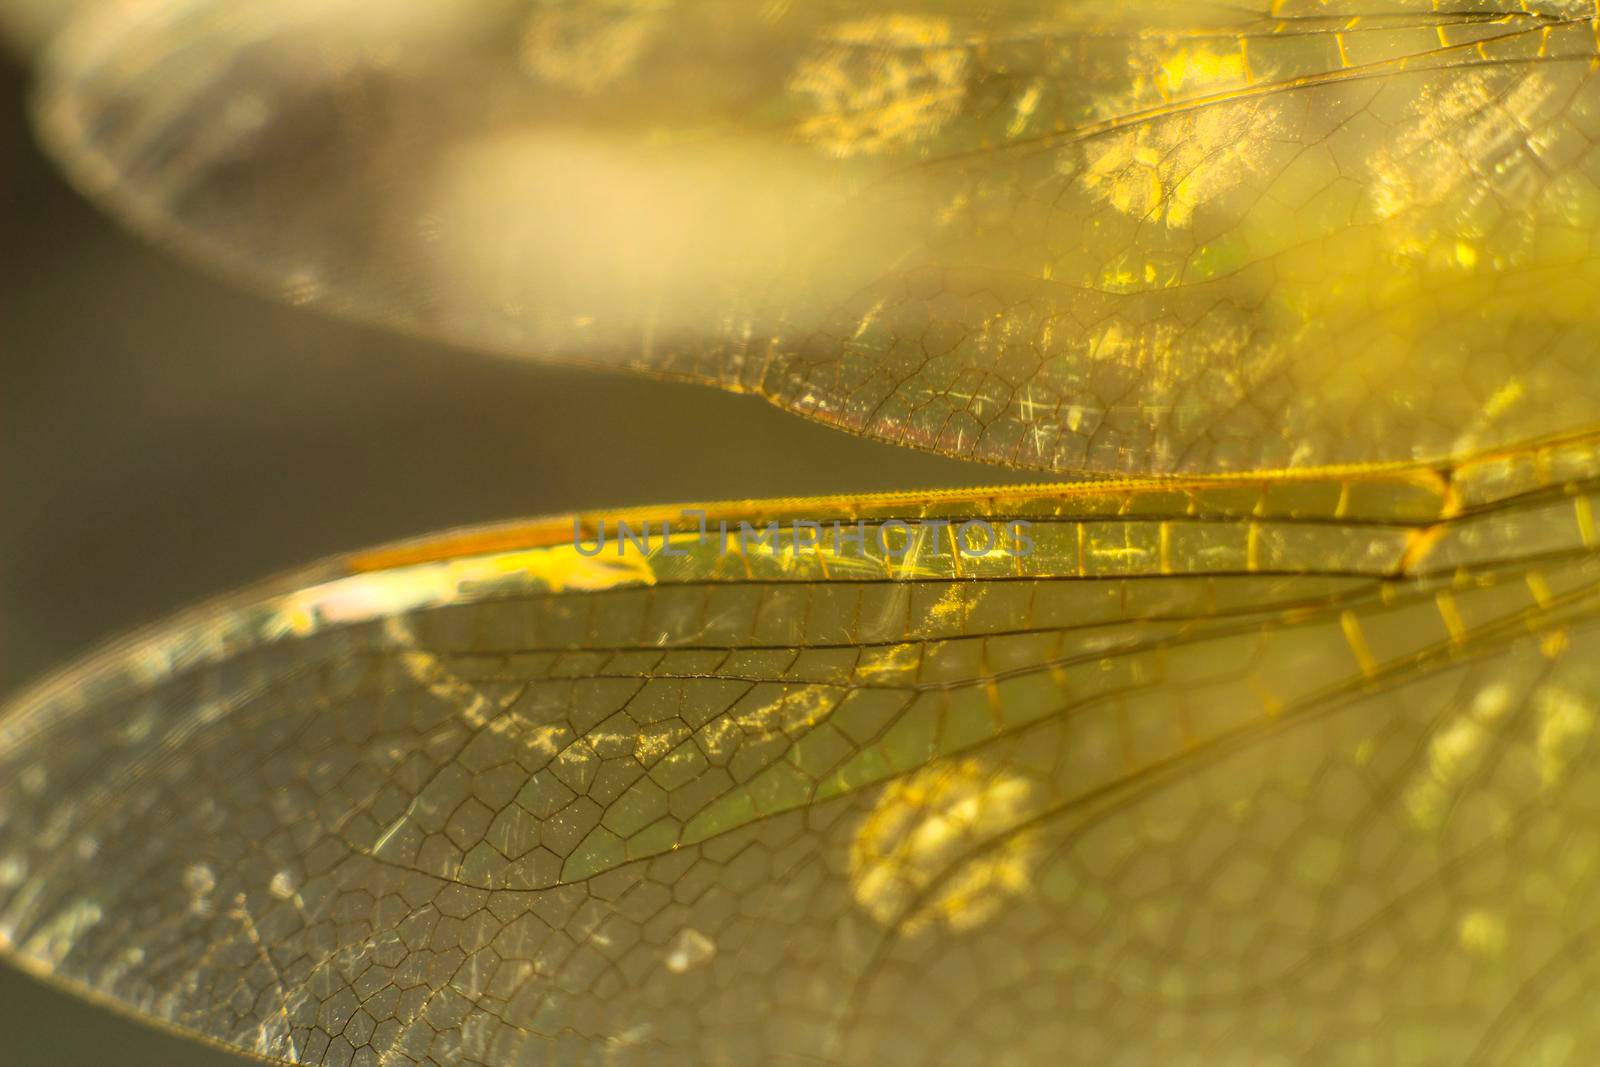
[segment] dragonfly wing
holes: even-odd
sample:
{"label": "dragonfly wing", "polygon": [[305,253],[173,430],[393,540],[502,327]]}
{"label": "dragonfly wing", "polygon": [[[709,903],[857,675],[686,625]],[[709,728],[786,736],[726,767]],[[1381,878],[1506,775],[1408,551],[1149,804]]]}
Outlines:
{"label": "dragonfly wing", "polygon": [[1427,2],[1198,4],[912,3],[892,16],[869,4],[755,5],[698,0],[564,3],[188,0],[111,6],[84,20],[46,66],[39,126],[79,184],[145,231],[295,301],[519,356],[628,367],[749,392],[844,429],[967,458],[1060,471],[1211,472],[1450,458],[1592,426],[1596,400],[1595,136],[1600,124],[1590,3],[1476,3],[1446,12]]}
{"label": "dragonfly wing", "polygon": [[1387,1062],[1553,1062],[1597,1042],[1592,907],[1597,894],[1595,714],[1600,702],[1591,449],[1580,445],[1457,469],[1310,481],[1154,483],[761,505],[750,522],[865,521],[869,546],[888,520],[993,523],[999,545],[981,557],[937,526],[918,526],[902,558],[835,545],[790,550],[719,533],[734,508],[645,555],[578,552],[570,522],[486,531],[362,555],[190,615],[118,646],[15,701],[0,722],[0,942],[13,962],[150,1019],[288,1063],[962,1063],[1335,1062],[1342,1053]]}

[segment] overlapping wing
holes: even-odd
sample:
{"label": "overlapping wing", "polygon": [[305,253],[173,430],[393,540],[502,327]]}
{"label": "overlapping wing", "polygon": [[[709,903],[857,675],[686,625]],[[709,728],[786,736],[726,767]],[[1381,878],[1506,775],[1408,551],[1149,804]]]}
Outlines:
{"label": "overlapping wing", "polygon": [[600,520],[475,531],[362,555],[190,615],[120,645],[18,699],[0,719],[0,944],[14,962],[160,1022],[283,1062],[516,1064],[1578,1062],[1597,1044],[1595,906],[1600,897],[1596,445],[1579,442],[1452,467],[1327,479],[1145,483],[711,507],[704,535],[669,512],[626,516],[655,532],[647,554]]}
{"label": "overlapping wing", "polygon": [[1594,6],[1586,0],[1434,0],[1070,3],[753,4],[731,0],[399,0],[184,0],[116,5],[83,23],[46,66],[40,128],[82,186],[151,234],[300,301],[506,353],[631,367],[747,391],[842,428],[963,457],[1061,471],[1179,473],[1438,460],[1592,427],[1596,410],[1600,103]]}

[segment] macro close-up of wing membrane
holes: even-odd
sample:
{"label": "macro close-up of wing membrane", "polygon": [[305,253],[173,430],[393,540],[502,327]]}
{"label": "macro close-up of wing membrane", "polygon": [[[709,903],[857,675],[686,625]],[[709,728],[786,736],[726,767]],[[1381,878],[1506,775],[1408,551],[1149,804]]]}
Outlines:
{"label": "macro close-up of wing membrane", "polygon": [[1061,487],[708,510],[788,524],[797,516],[1027,523],[1032,552],[1013,538],[980,556],[919,533],[901,559],[678,533],[670,544],[590,555],[596,520],[496,529],[356,556],[137,638],[23,696],[0,724],[0,801],[8,815],[0,933],[19,963],[177,1026],[288,1063],[1530,1062],[1593,1043],[1590,910],[1600,870],[1595,833],[1596,451],[1584,442],[1438,471],[1342,479]]}
{"label": "macro close-up of wing membrane", "polygon": [[118,4],[80,26],[47,61],[40,129],[79,184],[142,230],[296,301],[511,354],[629,367],[758,394],[813,419],[915,447],[1025,468],[1153,474],[1449,459],[1593,424],[1600,170],[1595,13],[1589,0],[1445,5],[1426,0],[1206,3],[795,4],[646,0],[598,4],[335,0]]}
{"label": "macro close-up of wing membrane", "polygon": [[[33,116],[41,142],[80,192],[145,239],[286,304],[527,363],[630,372],[652,391],[686,382],[746,393],[855,436],[1065,481],[595,509],[564,502],[550,518],[475,525],[354,552],[197,605],[100,647],[0,702],[0,958],[52,985],[179,1035],[271,1063],[337,1065],[1493,1065],[1579,1066],[1600,1051],[1600,533],[1600,12],[1591,0],[1254,0],[1250,3],[642,0],[90,0],[38,59]],[[609,461],[579,412],[545,461],[590,470]],[[47,36],[38,7],[13,4],[13,37]],[[442,436],[454,428],[397,415],[385,433]],[[682,427],[740,449],[738,425]],[[516,479],[498,452],[465,477]]]}

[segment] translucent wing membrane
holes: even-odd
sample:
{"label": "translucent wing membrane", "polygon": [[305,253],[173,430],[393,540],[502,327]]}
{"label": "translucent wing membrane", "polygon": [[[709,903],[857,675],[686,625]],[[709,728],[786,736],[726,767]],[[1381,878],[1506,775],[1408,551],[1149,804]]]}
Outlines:
{"label": "translucent wing membrane", "polygon": [[1183,473],[1439,460],[1592,427],[1596,409],[1600,106],[1594,5],[1588,0],[1283,0],[1092,3],[749,3],[742,0],[397,0],[182,0],[117,4],[81,25],[47,65],[40,127],[81,184],[149,233],[303,302],[516,355],[630,367],[750,392],[845,429],[964,457],[1060,471]]}
{"label": "translucent wing membrane", "polygon": [[616,541],[613,516],[472,531],[359,555],[180,618],[119,645],[17,699],[0,719],[0,941],[20,965],[156,1020],[272,1059],[312,1064],[1573,1063],[1600,1044],[1595,905],[1600,903],[1598,451],[1579,441],[1448,467],[1329,479],[1156,482],[709,507],[704,529],[667,511],[624,517],[654,539]]}

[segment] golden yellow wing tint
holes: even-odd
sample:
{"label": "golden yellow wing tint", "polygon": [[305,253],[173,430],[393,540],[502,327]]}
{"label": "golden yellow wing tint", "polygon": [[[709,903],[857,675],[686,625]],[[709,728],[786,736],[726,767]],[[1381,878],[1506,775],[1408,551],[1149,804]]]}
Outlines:
{"label": "golden yellow wing tint", "polygon": [[[705,532],[672,509],[498,527],[363,553],[190,613],[127,640],[19,697],[0,714],[0,943],[14,963],[159,1022],[285,1063],[728,1064],[1303,1062],[1337,1048],[1379,1063],[1577,1063],[1598,1040],[1592,914],[1600,895],[1597,576],[1592,514],[1600,473],[1592,440],[1444,467],[1327,476],[1140,482],[705,506]],[[1004,531],[991,552],[952,530],[978,519]],[[794,535],[836,522],[868,531],[860,543]],[[740,522],[782,531],[776,548],[722,533]],[[612,538],[620,520],[656,531],[647,552]]]}
{"label": "golden yellow wing tint", "polygon": [[1070,3],[758,4],[718,0],[610,0],[604,3],[401,0],[184,0],[113,5],[82,22],[45,65],[39,127],[79,184],[149,234],[298,301],[519,356],[628,367],[749,392],[842,428],[959,456],[1056,471],[1190,473],[1449,460],[1595,425],[1600,102],[1593,4],[1569,0],[1440,5],[1422,0]]}

